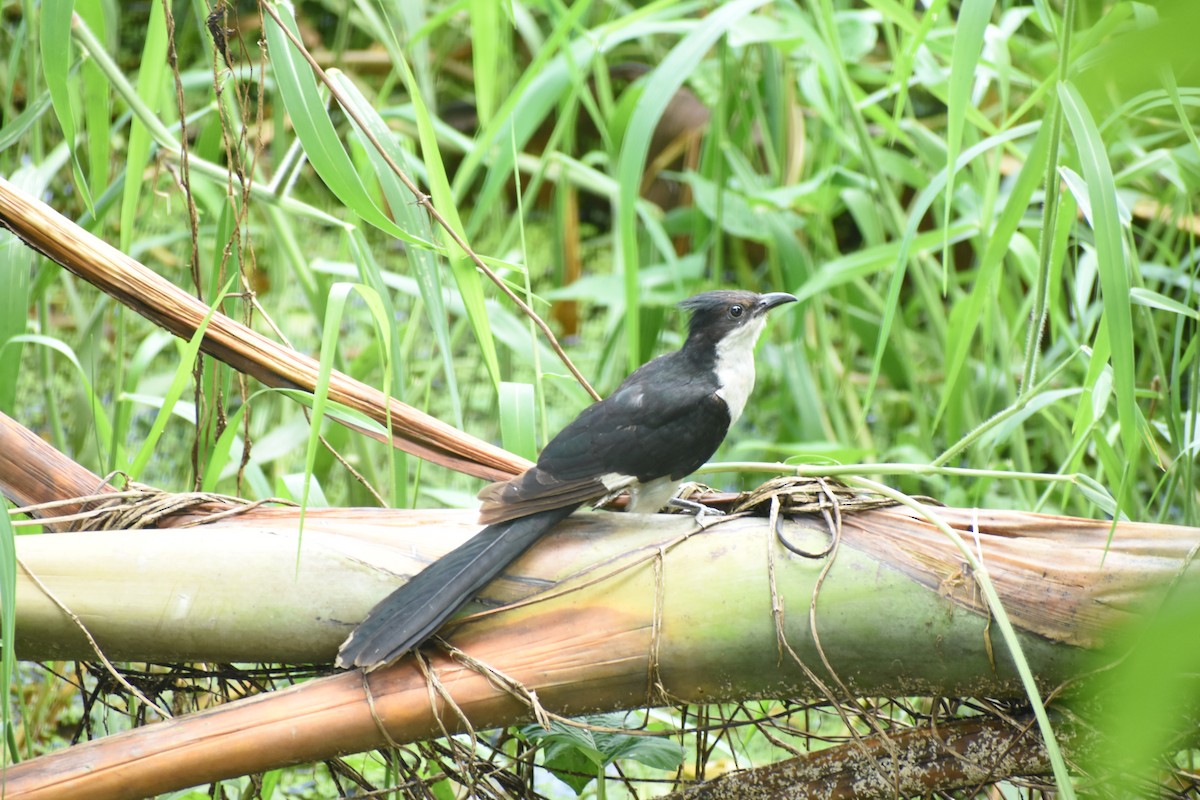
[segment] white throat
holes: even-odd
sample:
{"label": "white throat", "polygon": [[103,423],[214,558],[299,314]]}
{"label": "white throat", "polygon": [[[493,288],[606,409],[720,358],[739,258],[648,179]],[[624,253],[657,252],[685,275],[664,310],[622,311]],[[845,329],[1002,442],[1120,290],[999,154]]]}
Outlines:
{"label": "white throat", "polygon": [[757,341],[765,325],[766,315],[764,314],[749,321],[742,327],[727,336],[717,343],[715,370],[720,387],[716,393],[726,402],[730,416],[730,425],[737,421],[743,411],[755,381],[754,350]]}

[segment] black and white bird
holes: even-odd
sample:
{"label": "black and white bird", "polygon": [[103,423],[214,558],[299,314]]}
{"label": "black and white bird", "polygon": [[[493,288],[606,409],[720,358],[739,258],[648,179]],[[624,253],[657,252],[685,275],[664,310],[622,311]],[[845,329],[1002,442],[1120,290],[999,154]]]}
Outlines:
{"label": "black and white bird", "polygon": [[612,395],[588,407],[545,446],[535,466],[509,481],[492,484],[480,492],[482,532],[422,571],[378,604],[341,646],[336,665],[371,670],[389,664],[424,641],[492,579],[550,529],[585,503],[602,501],[628,490],[630,512],[655,513],[669,503],[682,480],[710,458],[743,411],[755,380],[754,349],[770,309],[797,300],[791,294],[722,290],[700,294],[678,304],[692,314],[684,347],[654,359],[631,374]]}

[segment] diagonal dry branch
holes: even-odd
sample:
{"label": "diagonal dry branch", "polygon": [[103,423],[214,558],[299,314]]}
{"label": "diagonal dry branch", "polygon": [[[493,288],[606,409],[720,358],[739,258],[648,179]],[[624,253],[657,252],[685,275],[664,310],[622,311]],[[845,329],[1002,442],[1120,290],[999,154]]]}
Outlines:
{"label": "diagonal dry branch", "polygon": [[[31,247],[151,321],[179,337],[189,339],[210,311],[202,302],[0,177],[0,227],[5,227]],[[366,415],[385,427],[391,422],[390,443],[404,451],[440,465],[488,480],[505,479],[528,468],[528,461],[456,429],[361,382],[335,371],[330,378],[329,398]],[[318,361],[288,348],[218,312],[210,320],[201,345],[203,351],[270,387],[315,391],[319,369]],[[381,440],[376,432],[359,428],[360,432]]]}
{"label": "diagonal dry branch", "polygon": [[[80,498],[102,493],[111,493],[117,490],[102,478],[73,461],[7,415],[0,411],[0,494],[10,499],[18,506],[30,506],[48,503],[59,503],[69,498]],[[83,502],[69,502],[54,508],[54,516],[68,516],[85,510],[90,504]],[[66,527],[50,524],[51,531]]]}

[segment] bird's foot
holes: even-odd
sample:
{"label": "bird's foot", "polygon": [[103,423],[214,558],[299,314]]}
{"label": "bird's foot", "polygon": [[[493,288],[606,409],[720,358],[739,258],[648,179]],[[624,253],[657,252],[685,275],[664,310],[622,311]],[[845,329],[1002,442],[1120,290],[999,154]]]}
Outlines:
{"label": "bird's foot", "polygon": [[701,524],[704,516],[725,516],[725,513],[719,509],[711,507],[699,502],[678,497],[673,497],[668,502],[669,507],[682,509],[692,512],[697,523]]}

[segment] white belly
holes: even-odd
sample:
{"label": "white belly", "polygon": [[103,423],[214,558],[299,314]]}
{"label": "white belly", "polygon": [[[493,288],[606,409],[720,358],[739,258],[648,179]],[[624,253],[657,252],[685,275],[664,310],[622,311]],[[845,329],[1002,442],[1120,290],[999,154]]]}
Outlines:
{"label": "white belly", "polygon": [[642,484],[634,477],[617,473],[609,473],[600,477],[601,482],[610,493],[610,497],[624,490],[629,490],[630,500],[627,512],[652,514],[657,512],[667,505],[680,485],[680,481],[672,480],[668,475]]}

